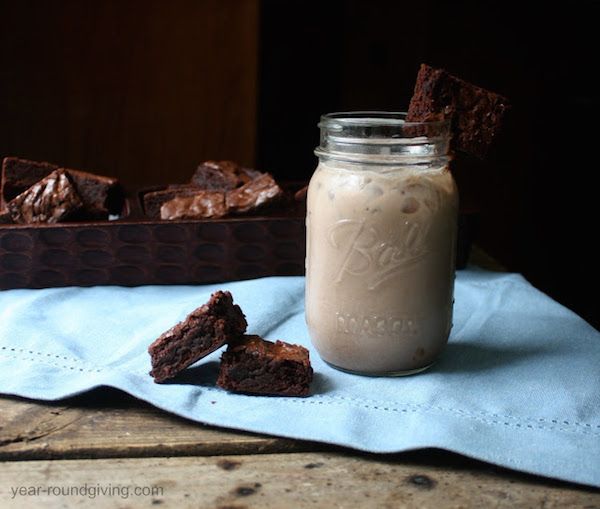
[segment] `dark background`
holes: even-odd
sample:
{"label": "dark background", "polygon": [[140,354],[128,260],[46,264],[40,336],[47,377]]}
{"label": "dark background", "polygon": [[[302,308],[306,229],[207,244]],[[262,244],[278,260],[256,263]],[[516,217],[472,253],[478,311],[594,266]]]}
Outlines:
{"label": "dark background", "polygon": [[598,220],[597,161],[596,149],[600,100],[595,75],[600,2],[582,1],[558,7],[546,2],[528,11],[525,3],[335,0],[227,0],[19,1],[0,0],[0,155],[18,155],[118,175],[129,187],[187,180],[198,162],[207,159],[229,158],[272,172],[279,178],[308,179],[317,162],[312,152],[318,141],[317,120],[322,113],[345,110],[406,110],[419,64],[425,61],[511,98],[513,107],[501,138],[485,163],[458,160],[455,168],[463,209],[477,218],[476,241],[509,269],[523,273],[532,283],[600,328]]}

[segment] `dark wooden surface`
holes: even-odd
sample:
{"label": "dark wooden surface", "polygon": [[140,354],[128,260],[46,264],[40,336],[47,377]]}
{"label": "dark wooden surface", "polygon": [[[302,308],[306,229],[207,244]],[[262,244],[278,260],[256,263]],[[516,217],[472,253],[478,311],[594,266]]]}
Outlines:
{"label": "dark wooden surface", "polygon": [[88,497],[75,494],[43,494],[39,496],[13,496],[16,487],[79,486],[140,486],[158,488],[153,494],[122,500],[119,495],[97,495],[94,507],[145,507],[163,504],[167,507],[237,508],[380,507],[388,508],[491,507],[600,508],[600,491],[589,488],[518,473],[439,450],[421,450],[402,454],[372,455],[321,444],[226,430],[202,425],[167,414],[122,393],[109,389],[99,389],[81,396],[52,403],[35,402],[17,398],[0,398],[0,507],[72,507],[89,503]]}
{"label": "dark wooden surface", "polygon": [[72,0],[24,0],[16,2],[0,1],[0,156],[15,155],[118,176],[129,187],[187,181],[199,162],[208,159],[231,159],[253,166],[256,137],[258,2],[253,0],[105,0],[100,2]]}

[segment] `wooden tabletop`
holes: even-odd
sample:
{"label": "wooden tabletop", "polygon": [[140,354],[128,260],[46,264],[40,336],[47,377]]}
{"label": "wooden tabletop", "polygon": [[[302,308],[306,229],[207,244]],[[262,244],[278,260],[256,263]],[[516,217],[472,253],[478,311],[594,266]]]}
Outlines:
{"label": "wooden tabletop", "polygon": [[600,490],[519,473],[439,450],[424,450],[398,454],[374,455],[322,444],[226,430],[203,425],[170,415],[117,390],[101,388],[77,397],[51,403],[35,402],[18,398],[0,398],[0,507],[114,507],[241,508],[377,508],[478,507],[600,508]]}

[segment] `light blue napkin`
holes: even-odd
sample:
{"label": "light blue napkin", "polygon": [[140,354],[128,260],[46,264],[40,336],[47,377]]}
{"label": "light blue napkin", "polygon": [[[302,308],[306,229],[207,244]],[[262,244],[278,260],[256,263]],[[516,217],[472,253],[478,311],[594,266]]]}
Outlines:
{"label": "light blue napkin", "polygon": [[228,289],[246,314],[250,332],[311,347],[303,316],[304,279],[300,277],[278,277],[216,285],[195,286],[107,287],[0,291],[0,393],[52,401],[103,385],[118,388],[165,410],[207,424],[348,446],[371,452],[396,452],[428,447],[442,448],[513,469],[600,487],[600,333],[574,314],[532,287],[519,275],[490,273],[474,269],[457,272],[454,325],[448,347],[440,361],[425,373],[406,378],[370,378],[343,373],[326,366],[311,348],[311,358],[316,375],[311,398],[281,398],[230,394],[215,386],[220,351],[213,353],[188,370],[176,383],[158,385],[148,375],[150,361],[146,348],[156,337],[207,300],[213,290]]}

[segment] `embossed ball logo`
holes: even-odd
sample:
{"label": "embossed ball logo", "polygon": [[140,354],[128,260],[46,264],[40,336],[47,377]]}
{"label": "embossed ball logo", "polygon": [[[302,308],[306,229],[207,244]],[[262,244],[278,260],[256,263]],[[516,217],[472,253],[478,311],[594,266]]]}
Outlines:
{"label": "embossed ball logo", "polygon": [[381,233],[375,226],[368,224],[365,219],[357,220],[343,219],[338,221],[329,228],[327,238],[331,246],[342,252],[341,263],[334,282],[339,283],[348,275],[366,278],[366,288],[372,291],[386,281],[419,263],[429,252],[426,241],[429,227],[415,221],[404,221],[395,232]]}

